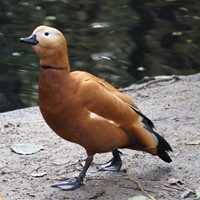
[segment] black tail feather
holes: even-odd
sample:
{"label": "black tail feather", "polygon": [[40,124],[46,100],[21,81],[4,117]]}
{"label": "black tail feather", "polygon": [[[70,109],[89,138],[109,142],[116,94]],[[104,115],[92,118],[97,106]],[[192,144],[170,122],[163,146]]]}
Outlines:
{"label": "black tail feather", "polygon": [[154,131],[154,133],[158,140],[157,150],[157,154],[163,161],[168,162],[168,163],[172,161],[170,157],[167,153],[168,151],[172,151],[172,149],[170,145],[164,138]]}
{"label": "black tail feather", "polygon": [[171,158],[170,157],[167,153],[167,152],[163,150],[159,150],[158,148],[157,153],[157,155],[164,161],[169,163],[172,162]]}
{"label": "black tail feather", "polygon": [[149,132],[154,135],[155,135],[158,140],[157,150],[157,154],[163,161],[168,162],[168,163],[172,161],[170,157],[167,153],[168,151],[172,151],[172,149],[169,143],[160,135],[156,132],[154,130],[154,126],[153,122],[142,113],[141,112],[141,111],[134,107],[135,106],[129,105],[138,115],[142,117],[142,123],[144,124],[144,128]]}

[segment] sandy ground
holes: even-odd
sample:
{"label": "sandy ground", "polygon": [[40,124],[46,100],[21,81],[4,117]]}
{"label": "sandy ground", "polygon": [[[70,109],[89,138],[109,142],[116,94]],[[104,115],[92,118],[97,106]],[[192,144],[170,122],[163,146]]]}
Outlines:
{"label": "sandy ground", "polygon": [[[183,77],[179,80],[173,79],[159,81],[155,81],[129,87],[125,92],[137,103],[139,107],[155,124],[158,132],[164,136],[171,145],[174,151],[170,154],[173,160],[170,164],[164,162],[158,158],[142,152],[127,150],[122,150],[123,154],[123,165],[120,172],[104,172],[98,171],[99,165],[112,158],[110,153],[95,156],[94,162],[89,169],[83,185],[78,190],[67,192],[49,186],[66,177],[74,177],[80,172],[83,162],[86,157],[84,149],[78,145],[67,142],[60,138],[52,131],[48,127],[43,120],[37,107],[19,110],[0,114],[0,194],[7,200],[60,200],[64,199],[83,200],[87,199],[110,200],[116,199],[125,200],[131,197],[139,195],[144,195],[143,190],[153,197],[158,200],[177,200],[182,198],[189,188],[192,192],[184,199],[191,200],[195,198],[193,191],[200,186],[200,88],[200,75]],[[43,150],[31,155],[20,155],[12,151],[10,146],[17,143],[31,143],[43,146]],[[170,178],[175,178],[179,182],[171,185],[166,181]],[[138,184],[143,188],[141,189]]]}

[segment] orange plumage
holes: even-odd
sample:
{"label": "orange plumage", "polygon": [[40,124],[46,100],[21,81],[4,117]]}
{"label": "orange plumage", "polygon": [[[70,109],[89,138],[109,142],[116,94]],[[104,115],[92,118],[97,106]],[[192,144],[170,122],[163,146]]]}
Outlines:
{"label": "orange plumage", "polygon": [[71,190],[77,188],[82,182],[86,172],[92,161],[94,154],[113,151],[113,159],[102,167],[102,170],[119,170],[121,166],[120,154],[117,148],[126,148],[144,151],[158,156],[163,160],[167,162],[171,162],[170,158],[166,152],[172,150],[170,146],[162,136],[155,132],[153,124],[147,117],[143,115],[132,100],[111,85],[101,79],[86,72],[80,71],[70,72],[70,68],[67,51],[67,44],[65,38],[61,32],[53,28],[45,26],[38,26],[30,37],[19,39],[23,42],[28,43],[33,45],[33,49],[40,58],[40,63],[41,67],[39,81],[39,106],[42,114],[46,122],[58,135],[67,140],[81,145],[85,148],[88,155],[85,166],[76,181],[72,182],[67,181],[59,183],[53,186],[66,190]]}

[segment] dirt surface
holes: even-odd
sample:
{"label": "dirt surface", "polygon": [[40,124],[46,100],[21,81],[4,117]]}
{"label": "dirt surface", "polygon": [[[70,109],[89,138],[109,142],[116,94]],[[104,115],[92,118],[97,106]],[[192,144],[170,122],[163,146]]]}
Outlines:
{"label": "dirt surface", "polygon": [[[157,157],[141,152],[122,149],[123,166],[120,172],[106,172],[98,171],[99,164],[106,162],[111,158],[111,153],[101,154],[96,155],[93,164],[89,169],[83,185],[79,189],[69,192],[50,187],[53,184],[66,177],[75,177],[81,171],[83,162],[86,157],[84,149],[78,145],[65,141],[57,136],[44,122],[37,107],[19,110],[0,114],[0,135],[1,139],[0,146],[0,194],[7,200],[60,200],[64,199],[83,200],[87,199],[110,200],[118,199],[124,200],[137,195],[144,195],[142,189],[156,199],[161,200],[177,200],[182,198],[188,188],[193,191],[200,186],[200,88],[200,74],[194,76],[175,78],[152,80],[150,82],[138,85],[133,85],[124,91],[137,103],[137,104],[144,114],[145,114],[155,123],[158,133],[162,134],[171,145],[174,152],[170,154],[173,162],[169,164],[164,162]],[[31,143],[43,146],[43,150],[31,155],[19,155],[11,150],[11,144]],[[180,181],[172,186],[166,181],[170,178],[175,178]],[[189,200],[195,199],[195,195],[192,192],[184,199]],[[139,186],[140,183],[142,190]]]}

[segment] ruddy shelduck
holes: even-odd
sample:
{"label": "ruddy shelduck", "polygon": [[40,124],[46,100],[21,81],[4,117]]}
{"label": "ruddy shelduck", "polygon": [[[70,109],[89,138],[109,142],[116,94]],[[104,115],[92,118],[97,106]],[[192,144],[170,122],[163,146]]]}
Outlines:
{"label": "ruddy shelduck", "polygon": [[35,53],[39,56],[41,68],[39,78],[39,108],[46,122],[55,133],[66,140],[72,142],[79,144],[84,147],[88,156],[83,169],[75,181],[64,181],[52,186],[67,190],[72,190],[78,188],[82,183],[88,169],[93,160],[93,156],[97,153],[112,152],[113,158],[101,167],[101,170],[119,171],[123,162],[120,157],[121,152],[117,149],[125,148],[147,152],[153,155],[158,155],[164,162],[172,162],[167,152],[173,150],[167,141],[155,131],[153,123],[141,112],[133,101],[129,97],[122,93],[111,85],[103,80],[93,75],[83,71],[78,71],[70,72],[70,68],[68,56],[67,42],[64,36],[61,32],[54,28],[46,26],[39,26],[33,32],[31,36],[25,38],[21,38],[20,41],[32,45]]}

